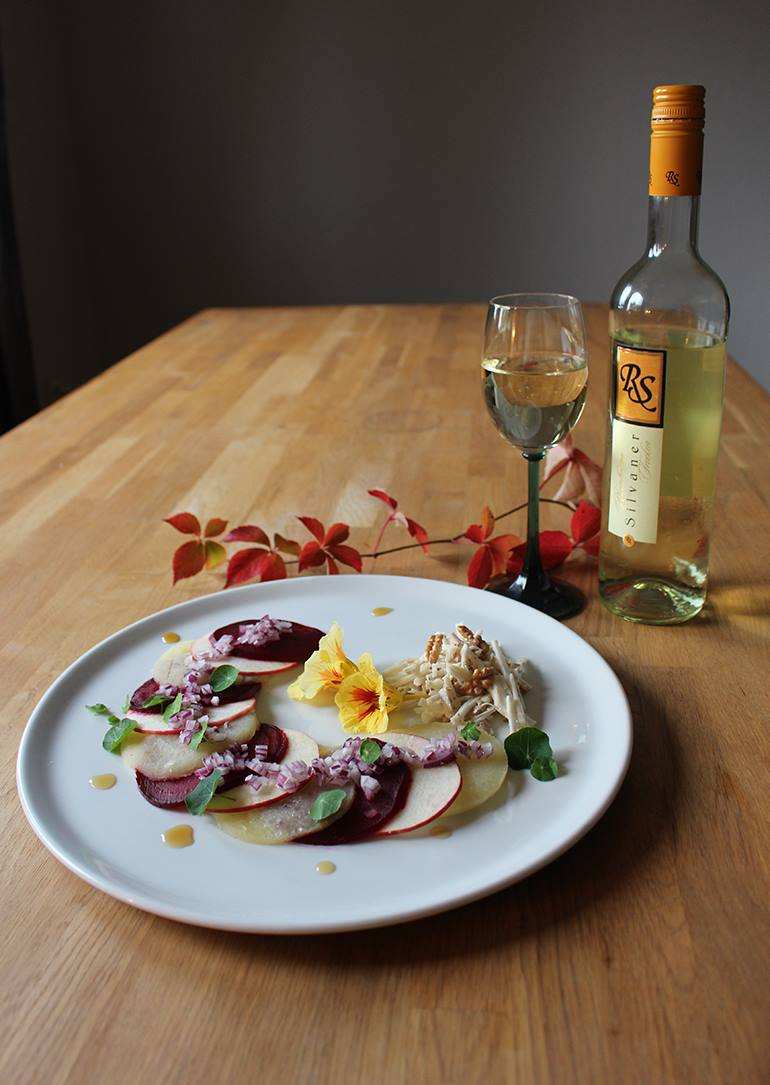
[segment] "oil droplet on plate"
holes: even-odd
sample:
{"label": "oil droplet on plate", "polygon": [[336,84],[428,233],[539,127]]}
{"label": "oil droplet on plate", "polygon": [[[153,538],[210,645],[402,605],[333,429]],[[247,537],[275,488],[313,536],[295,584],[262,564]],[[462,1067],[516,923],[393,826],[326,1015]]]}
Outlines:
{"label": "oil droplet on plate", "polygon": [[97,790],[104,790],[112,788],[116,783],[116,776],[110,772],[106,774],[94,775],[89,780],[91,787]]}
{"label": "oil droplet on plate", "polygon": [[173,848],[182,848],[192,845],[194,841],[194,834],[191,826],[184,824],[173,826],[173,827],[161,834],[161,838],[166,845]]}
{"label": "oil droplet on plate", "polygon": [[179,642],[181,638],[180,634],[170,631],[162,634],[161,638],[164,643],[170,644]]}
{"label": "oil droplet on plate", "polygon": [[332,861],[324,860],[316,864],[315,870],[318,874],[325,875],[330,875],[336,871],[336,866]]}
{"label": "oil droplet on plate", "polygon": [[379,606],[374,608],[373,608],[371,612],[373,616],[384,616],[392,612],[393,608],[388,607],[384,606]]}
{"label": "oil droplet on plate", "polygon": [[446,838],[452,836],[453,830],[443,826],[438,826],[429,830],[429,834],[430,836]]}

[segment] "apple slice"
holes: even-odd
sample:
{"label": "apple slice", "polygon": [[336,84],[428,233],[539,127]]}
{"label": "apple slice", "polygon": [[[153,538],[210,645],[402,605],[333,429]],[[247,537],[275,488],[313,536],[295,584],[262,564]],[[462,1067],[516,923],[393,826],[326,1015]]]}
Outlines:
{"label": "apple slice", "polygon": [[[375,831],[375,836],[391,836],[415,830],[433,821],[448,809],[461,791],[462,779],[457,763],[427,768],[411,768],[411,784],[403,808]],[[428,744],[428,740],[416,735],[394,732],[386,732],[372,736],[380,741],[422,752]]]}
{"label": "apple slice", "polygon": [[481,731],[479,741],[491,743],[494,752],[488,757],[476,759],[457,756],[457,763],[462,779],[462,790],[450,807],[443,816],[448,817],[467,812],[485,802],[495,794],[503,784],[507,777],[509,767],[506,753],[501,743],[495,736]]}
{"label": "apple slice", "polygon": [[[239,671],[239,680],[271,675],[283,672],[299,666],[299,662],[258,660],[237,655],[229,655],[216,660],[216,666],[225,665],[231,665]],[[199,638],[192,643],[191,653],[195,658],[211,648],[209,636]]]}
{"label": "apple slice", "polygon": [[253,844],[270,845],[287,843],[324,829],[343,817],[352,804],[355,790],[352,783],[344,785],[345,798],[337,812],[329,817],[320,821],[313,820],[310,815],[312,803],[322,790],[330,790],[328,785],[321,786],[312,778],[303,788],[274,803],[251,809],[241,813],[229,814],[214,812],[212,816],[223,831],[239,840]]}
{"label": "apple slice", "polygon": [[124,739],[121,750],[124,763],[132,771],[139,771],[152,779],[161,780],[188,775],[201,765],[205,756],[216,750],[221,750],[237,743],[246,743],[253,737],[258,725],[257,712],[251,712],[218,729],[217,740],[204,740],[196,750],[179,741],[178,734],[144,734],[135,731]]}
{"label": "apple slice", "polygon": [[[209,708],[209,727],[218,729],[229,725],[243,716],[253,712],[256,706],[255,699],[249,699]],[[179,734],[182,728],[163,720],[162,714],[148,712],[141,710],[131,709],[126,713],[126,717],[137,721],[137,732],[145,734]]]}
{"label": "apple slice", "polygon": [[181,686],[186,672],[185,659],[190,653],[194,641],[189,640],[178,642],[165,651],[156,662],[153,668],[152,676],[159,685],[166,685]]}
{"label": "apple slice", "polygon": [[[216,812],[226,814],[233,814],[275,803],[291,793],[279,787],[272,781],[267,781],[257,791],[247,783],[225,790],[218,791],[207,808],[208,812]],[[308,764],[319,755],[318,745],[311,737],[301,732],[290,730],[283,730],[288,742],[285,753],[281,760],[289,763],[299,760]]]}

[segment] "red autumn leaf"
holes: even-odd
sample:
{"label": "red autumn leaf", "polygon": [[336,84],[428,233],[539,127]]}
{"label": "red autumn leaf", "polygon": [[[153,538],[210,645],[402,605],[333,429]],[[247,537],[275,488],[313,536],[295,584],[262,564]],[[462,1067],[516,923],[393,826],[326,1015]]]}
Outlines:
{"label": "red autumn leaf", "polygon": [[597,533],[580,546],[584,552],[592,556],[597,557],[599,552],[600,538],[600,533]]}
{"label": "red autumn leaf", "polygon": [[398,505],[397,501],[385,491],[380,489],[371,489],[367,491],[370,496],[373,496],[391,507],[394,511]]}
{"label": "red autumn leaf", "polygon": [[344,542],[349,537],[349,525],[338,522],[333,524],[326,532],[323,538],[323,546],[327,547]]}
{"label": "red autumn leaf", "polygon": [[327,554],[326,557],[327,573],[330,575],[339,575],[339,570],[335,562],[332,557]]}
{"label": "red autumn leaf", "polygon": [[274,551],[270,551],[264,554],[260,569],[260,580],[263,582],[287,578],[287,573],[286,566],[282,557]]}
{"label": "red autumn leaf", "polygon": [[231,556],[228,565],[226,583],[226,587],[247,583],[256,579],[265,580],[281,579],[286,575],[284,563],[280,556],[258,547],[242,549]]}
{"label": "red autumn leaf", "polygon": [[200,540],[196,539],[183,544],[175,551],[172,561],[173,583],[194,576],[203,569],[205,562],[205,552],[203,544]]}
{"label": "red autumn leaf", "polygon": [[522,541],[518,536],[511,534],[498,536],[489,540],[484,544],[491,552],[491,556],[493,564],[493,570],[495,574],[501,573],[505,571],[512,550],[521,545]]}
{"label": "red autumn leaf", "polygon": [[355,569],[358,573],[362,573],[362,558],[358,550],[348,545],[337,544],[328,546],[328,553],[342,563]]}
{"label": "red autumn leaf", "polygon": [[314,567],[323,564],[325,556],[322,548],[318,542],[308,541],[302,548],[300,552],[298,570],[301,572],[308,568]]}
{"label": "red autumn leaf", "polygon": [[573,543],[565,533],[560,531],[542,531],[539,536],[541,561],[543,568],[547,570],[561,565],[571,553],[573,548]]}
{"label": "red autumn leaf", "polygon": [[429,540],[428,535],[424,527],[412,519],[407,517],[406,524],[409,534],[419,542],[426,555],[429,551]]}
{"label": "red autumn leaf", "polygon": [[213,569],[217,567],[225,561],[227,557],[226,549],[221,544],[210,539],[207,539],[204,545],[205,553],[205,563],[207,569]]}
{"label": "red autumn leaf", "polygon": [[320,521],[313,517],[298,516],[299,521],[306,527],[319,543],[323,543],[324,537],[324,528]]}
{"label": "red autumn leaf", "polygon": [[227,525],[227,521],[220,518],[212,518],[207,522],[204,533],[205,537],[210,538],[221,534],[225,529]]}
{"label": "red autumn leaf", "polygon": [[270,542],[268,537],[264,530],[257,526],[253,525],[242,525],[231,530],[225,538],[225,542],[235,542],[237,541],[257,543],[269,548]]}
{"label": "red autumn leaf", "polygon": [[194,515],[188,512],[182,512],[165,519],[165,522],[169,524],[181,533],[186,534],[200,535],[201,529],[198,518]]}
{"label": "red autumn leaf", "polygon": [[477,549],[472,557],[467,570],[467,583],[471,586],[479,588],[484,588],[492,576],[493,564],[492,553],[488,546],[482,545]]}
{"label": "red autumn leaf", "polygon": [[[542,531],[539,536],[540,555],[542,567],[546,570],[552,569],[562,564],[573,550],[573,541],[562,531]],[[527,543],[523,542],[512,551],[505,570],[516,577],[523,567]]]}
{"label": "red autumn leaf", "polygon": [[301,548],[299,543],[293,540],[287,539],[278,533],[274,533],[274,549],[290,554],[294,556],[298,556]]}
{"label": "red autumn leaf", "polygon": [[467,529],[463,537],[467,538],[471,541],[481,543],[487,540],[491,534],[494,527],[495,519],[489,507],[484,505],[481,518],[481,523],[477,524],[471,524]]}
{"label": "red autumn leaf", "polygon": [[573,541],[577,544],[584,543],[599,531],[601,523],[601,510],[587,501],[581,500],[571,518],[570,529]]}

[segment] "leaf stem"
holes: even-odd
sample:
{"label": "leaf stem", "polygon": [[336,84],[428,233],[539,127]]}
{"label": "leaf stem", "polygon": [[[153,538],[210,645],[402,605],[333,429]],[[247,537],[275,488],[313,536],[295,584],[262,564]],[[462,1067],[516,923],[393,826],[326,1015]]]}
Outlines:
{"label": "leaf stem", "polygon": [[[421,544],[417,542],[379,550],[377,548],[383,536],[385,529],[392,520],[388,517],[380,532],[373,551],[368,553],[361,553],[362,558],[375,558],[404,551],[420,548]],[[464,532],[452,537],[429,539],[427,545],[455,544],[464,538]],[[526,508],[527,508],[527,501],[493,518],[496,523]],[[563,507],[573,512],[575,507],[567,502],[550,498],[539,497],[539,501]],[[298,564],[298,559],[285,560],[285,566]]]}

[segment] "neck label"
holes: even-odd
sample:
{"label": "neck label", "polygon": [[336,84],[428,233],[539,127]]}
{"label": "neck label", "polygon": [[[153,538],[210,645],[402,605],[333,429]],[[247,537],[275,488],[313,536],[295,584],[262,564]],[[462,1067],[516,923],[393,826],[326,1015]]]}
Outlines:
{"label": "neck label", "polygon": [[683,130],[672,127],[659,128],[653,127],[650,145],[649,196],[698,196],[701,191],[703,138],[702,131]]}
{"label": "neck label", "polygon": [[666,351],[635,348],[614,341],[612,355],[612,447],[608,526],[610,532],[622,538],[625,545],[632,546],[638,543],[653,543],[657,541],[665,404]]}

